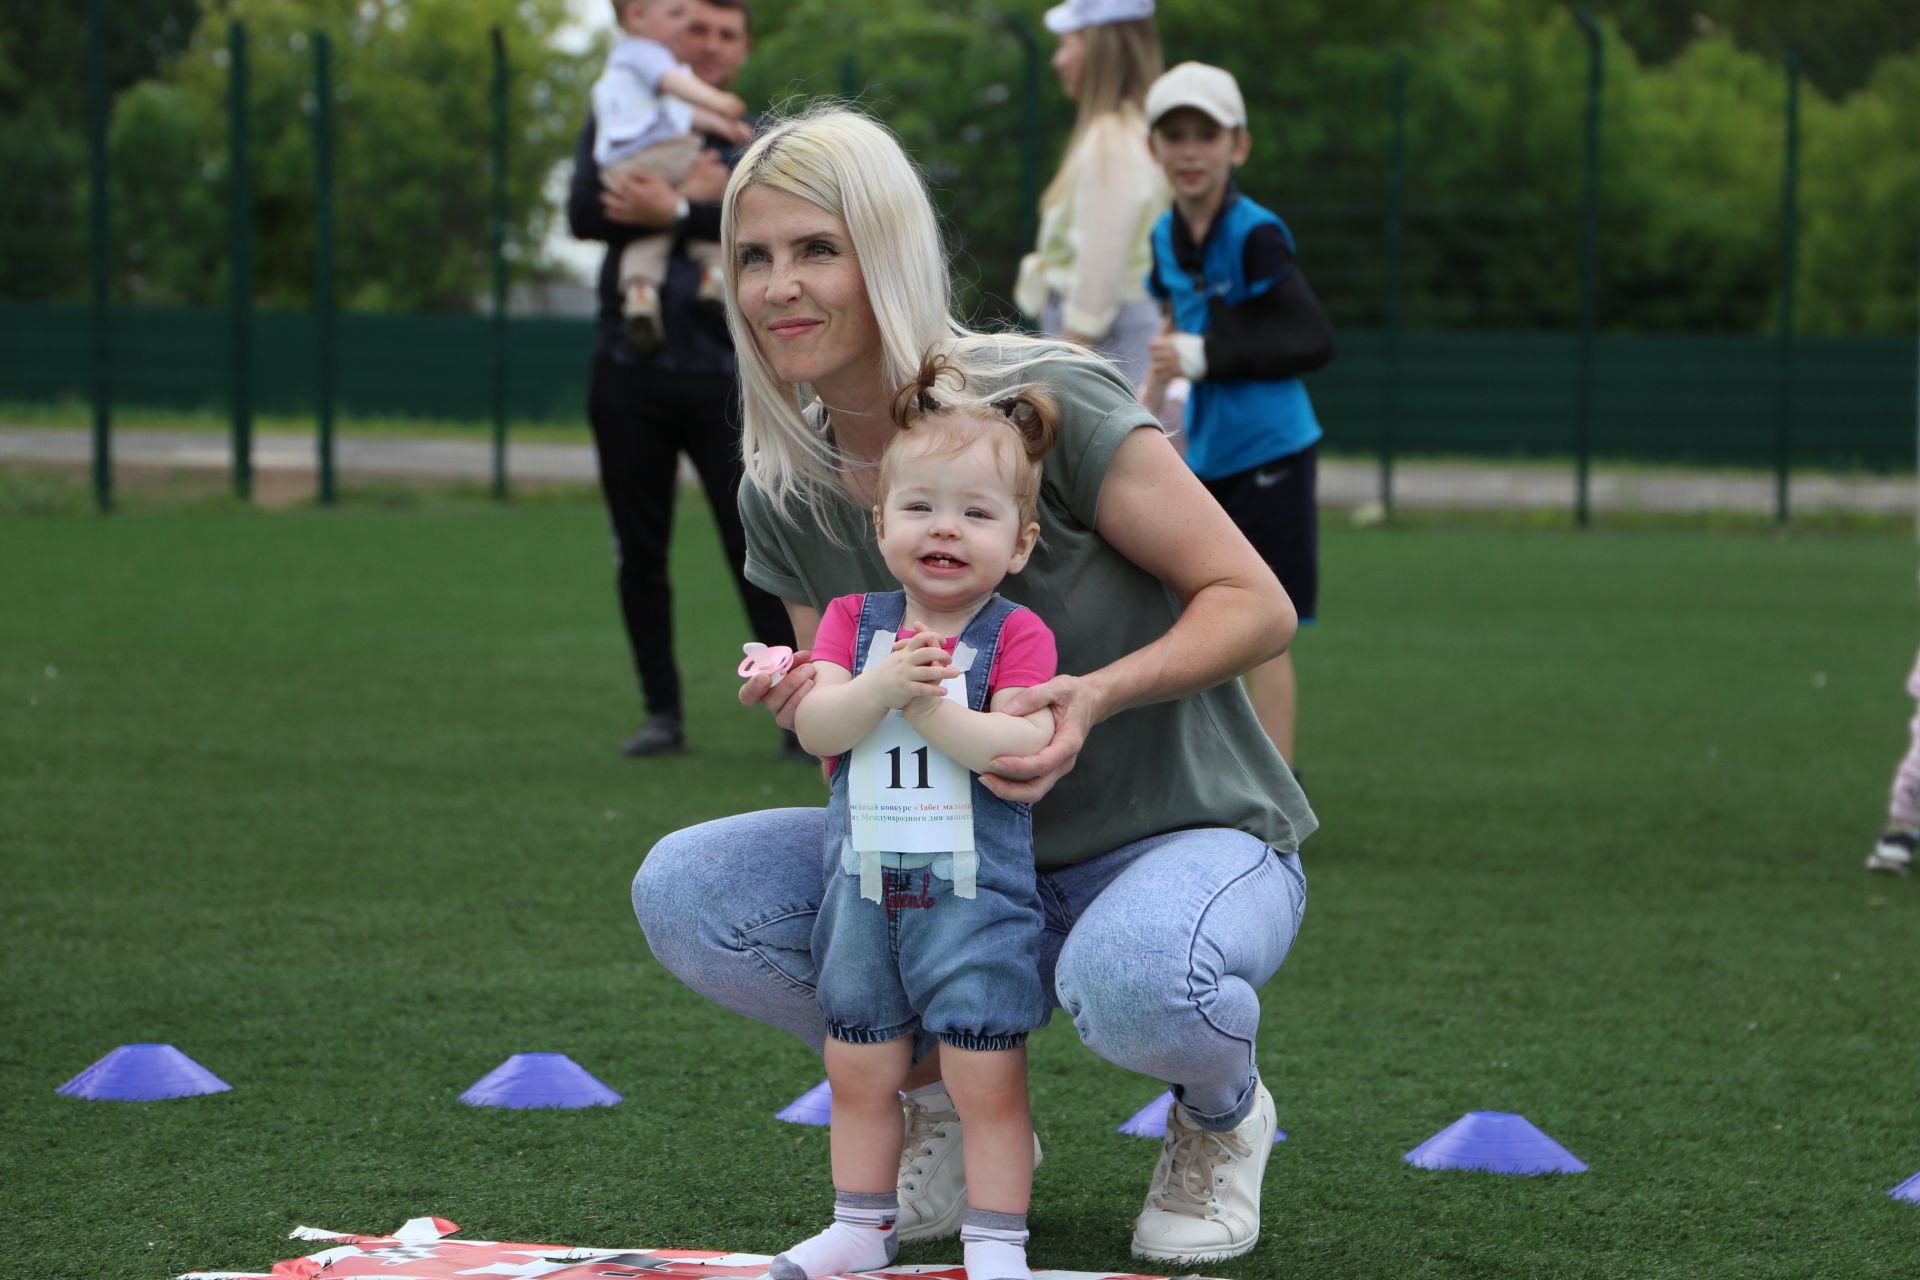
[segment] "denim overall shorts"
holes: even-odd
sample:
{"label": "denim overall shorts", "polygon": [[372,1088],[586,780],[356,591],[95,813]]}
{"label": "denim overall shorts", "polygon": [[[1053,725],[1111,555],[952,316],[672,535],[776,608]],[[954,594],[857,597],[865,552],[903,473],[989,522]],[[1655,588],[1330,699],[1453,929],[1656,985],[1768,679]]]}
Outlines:
{"label": "denim overall shorts", "polygon": [[[818,975],[817,995],[832,1038],[851,1043],[882,1043],[921,1030],[958,1049],[993,1050],[1017,1048],[1050,1011],[1037,971],[1043,918],[1036,885],[1029,807],[997,798],[970,774],[977,867],[975,897],[955,897],[944,854],[923,866],[898,866],[927,858],[887,854],[880,902],[861,896],[857,857],[852,855],[848,793],[852,752],[841,755],[834,773],[826,824],[823,899],[811,937]],[[978,654],[965,676],[967,703],[974,710],[986,709],[988,679],[1003,622],[1019,608],[995,594],[967,625],[960,638]],[[904,592],[866,594],[853,653],[861,663],[875,631],[898,631],[904,619]]]}

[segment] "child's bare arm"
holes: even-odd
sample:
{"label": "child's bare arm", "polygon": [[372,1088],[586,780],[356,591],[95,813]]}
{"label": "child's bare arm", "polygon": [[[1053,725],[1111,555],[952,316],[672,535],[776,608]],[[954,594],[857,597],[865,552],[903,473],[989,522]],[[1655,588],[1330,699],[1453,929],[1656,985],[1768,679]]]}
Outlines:
{"label": "child's bare arm", "polygon": [[1014,716],[997,709],[1018,690],[1009,688],[996,691],[988,711],[976,711],[946,698],[918,698],[904,709],[908,720],[929,744],[975,773],[989,772],[992,759],[1002,755],[1027,755],[1042,749],[1053,737],[1053,715],[1049,707],[1024,716]]}
{"label": "child's bare arm", "polygon": [[1179,377],[1177,355],[1173,352],[1170,341],[1175,330],[1170,310],[1164,317],[1161,328],[1151,342],[1149,350],[1149,376],[1140,396],[1143,405],[1164,423],[1167,392],[1174,378]]}
{"label": "child's bare arm", "polygon": [[752,140],[753,130],[745,121],[729,118],[702,107],[694,107],[691,119],[695,128],[705,134],[724,138],[736,145],[744,145]]}
{"label": "child's bare arm", "polygon": [[795,716],[795,731],[803,747],[816,756],[826,757],[841,754],[869,735],[887,713],[939,688],[941,677],[951,673],[946,654],[939,648],[937,636],[904,641],[873,669],[857,676],[834,663],[814,660],[815,685]]}
{"label": "child's bare arm", "polygon": [[835,664],[817,660],[813,664],[815,682],[810,694],[801,704],[794,721],[795,732],[804,748],[814,755],[825,757],[840,754],[869,734],[889,709],[875,698],[873,687],[857,685],[851,672]]}
{"label": "child's bare arm", "polygon": [[728,119],[738,120],[746,114],[746,104],[740,97],[727,91],[712,87],[688,72],[676,70],[662,74],[658,82],[659,91],[680,99],[697,108],[704,108]]}

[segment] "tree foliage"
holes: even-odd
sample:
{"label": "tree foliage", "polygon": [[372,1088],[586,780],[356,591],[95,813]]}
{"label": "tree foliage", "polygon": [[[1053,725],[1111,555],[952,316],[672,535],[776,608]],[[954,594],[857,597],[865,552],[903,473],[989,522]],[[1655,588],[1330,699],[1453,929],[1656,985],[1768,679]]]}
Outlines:
{"label": "tree foliage", "polygon": [[[86,193],[87,27],[75,19],[76,0],[9,0],[0,7],[0,172],[7,176],[0,184],[0,297],[45,297],[79,289],[84,284]],[[106,80],[109,92],[125,89],[155,74],[183,49],[197,14],[199,0],[115,0],[116,21],[108,31]]]}
{"label": "tree foliage", "polygon": [[[766,103],[775,117],[823,99],[849,100],[889,124],[926,172],[958,258],[954,264],[963,310],[986,315],[1008,315],[1012,278],[1006,266],[1027,248],[1033,204],[1048,175],[1037,152],[1024,175],[1020,149],[1025,89],[1022,35],[1001,7],[987,2],[955,4],[902,0],[865,11],[856,38],[849,38],[847,6],[839,0],[791,0],[769,15],[756,8],[756,38],[751,59],[737,87],[752,104]],[[1038,86],[1050,133],[1062,135],[1070,120],[1048,75]]]}
{"label": "tree foliage", "polygon": [[1593,7],[1616,23],[1625,41],[1647,62],[1661,65],[1683,54],[1696,39],[1718,36],[1732,40],[1739,48],[1777,61],[1789,47],[1799,52],[1811,81],[1830,98],[1840,99],[1865,86],[1882,58],[1920,51],[1920,7],[1907,0],[1827,0],[1815,5],[1803,0],[1698,0],[1682,5],[1669,0],[1605,0]]}
{"label": "tree foliage", "polygon": [[[137,299],[219,305],[227,296],[227,21],[244,18],[252,37],[251,138],[259,296],[268,305],[302,305],[312,273],[311,33],[328,31],[335,49],[338,275],[344,304],[365,310],[466,307],[486,291],[491,139],[489,27],[504,26],[512,61],[511,251],[527,267],[556,208],[541,186],[566,159],[598,59],[553,51],[566,0],[229,0],[200,17],[198,0],[114,0],[113,199],[120,288]],[[1240,182],[1293,226],[1309,277],[1343,326],[1380,323],[1397,261],[1402,317],[1416,327],[1558,328],[1578,318],[1589,49],[1566,5],[1542,0],[1161,0],[1158,17],[1169,62],[1196,57],[1234,70],[1247,96],[1255,148]],[[1803,328],[1833,333],[1911,329],[1920,226],[1920,6],[1837,0],[1813,8],[1794,0],[1594,0],[1606,26],[1599,202],[1599,317],[1610,328],[1765,332],[1781,315],[1785,48],[1805,59],[1796,313]],[[1074,115],[1049,69],[1043,0],[756,0],[754,53],[737,88],[756,106],[794,107],[818,96],[850,96],[892,126],[927,171],[948,230],[965,313],[1005,320],[1017,258],[1031,245],[1035,197],[1058,161]],[[11,0],[0,24],[0,297],[76,296],[84,291],[83,34],[57,0]],[[1391,245],[1394,59],[1406,60],[1401,240]]]}
{"label": "tree foliage", "polygon": [[210,304],[224,299],[227,273],[229,22],[244,22],[248,39],[250,168],[253,191],[257,299],[265,305],[294,305],[310,297],[316,179],[312,120],[314,35],[324,32],[332,45],[337,274],[342,305],[371,310],[461,308],[486,291],[489,271],[493,66],[489,30],[497,24],[506,32],[509,70],[508,249],[520,260],[532,259],[552,213],[542,187],[556,163],[568,154],[586,90],[585,61],[554,51],[551,36],[566,17],[564,0],[230,0],[223,10],[204,15],[182,55],[161,75],[120,96],[110,134],[116,188],[114,238],[121,268],[134,297],[183,304]]}
{"label": "tree foliage", "polygon": [[[1272,5],[1260,0],[1162,0],[1158,15],[1169,62],[1197,58],[1235,70],[1248,101],[1254,150],[1240,184],[1292,224],[1308,274],[1344,325],[1379,324],[1387,301],[1395,54],[1407,59],[1401,315],[1417,327],[1568,328],[1579,318],[1589,48],[1566,7],[1543,0],[1355,0]],[[1775,35],[1744,38],[1734,20],[1786,32],[1795,11],[1750,0],[1707,7],[1726,21],[1687,22],[1656,41],[1669,6],[1620,0],[1618,24],[1606,23],[1598,222],[1599,320],[1606,328],[1766,331],[1780,318],[1785,77]],[[757,8],[758,43],[745,81],[750,98],[777,100],[858,90],[864,105],[892,125],[929,172],[977,318],[1005,317],[1014,267],[1032,232],[1022,161],[1046,181],[1072,123],[1072,110],[1044,63],[1053,45],[1038,21],[1044,2],[958,7],[925,0],[896,0],[849,30],[846,6],[827,0],[787,0]],[[1809,75],[1804,83],[1798,320],[1805,329],[1850,331],[1910,328],[1920,247],[1917,53],[1894,54],[1838,102]],[[1039,108],[1031,134],[1021,109],[1025,56],[1009,16],[1038,35]],[[1825,34],[1832,49],[1860,47],[1850,28]],[[1864,0],[1837,0],[1842,13],[1861,11]]]}

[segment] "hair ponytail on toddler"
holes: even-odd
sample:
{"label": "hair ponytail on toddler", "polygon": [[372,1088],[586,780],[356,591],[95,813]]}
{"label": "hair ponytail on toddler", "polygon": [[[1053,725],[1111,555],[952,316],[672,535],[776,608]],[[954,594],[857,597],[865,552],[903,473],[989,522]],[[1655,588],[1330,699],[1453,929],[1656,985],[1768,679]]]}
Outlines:
{"label": "hair ponytail on toddler", "polygon": [[1060,416],[1052,396],[1037,386],[1027,386],[992,402],[992,407],[1004,416],[1020,436],[1029,462],[1039,465],[1052,450],[1060,431]]}
{"label": "hair ponytail on toddler", "polygon": [[941,350],[928,350],[913,377],[898,389],[891,404],[891,417],[900,432],[881,459],[875,503],[883,503],[893,475],[889,460],[897,443],[918,428],[936,428],[943,438],[934,448],[949,446],[958,454],[984,433],[993,440],[1007,440],[995,430],[1002,424],[1013,434],[1005,449],[1006,461],[1011,464],[1014,496],[1018,502],[1023,523],[1035,520],[1043,461],[1053,449],[1060,430],[1060,416],[1053,397],[1037,385],[1020,386],[989,400],[965,395],[967,378],[961,368]]}

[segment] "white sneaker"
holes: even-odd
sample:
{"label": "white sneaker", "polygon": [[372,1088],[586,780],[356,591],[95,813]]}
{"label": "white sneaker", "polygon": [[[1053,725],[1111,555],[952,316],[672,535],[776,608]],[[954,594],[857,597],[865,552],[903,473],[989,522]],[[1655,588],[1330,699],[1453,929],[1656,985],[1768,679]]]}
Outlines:
{"label": "white sneaker", "polygon": [[1881,831],[1865,864],[1868,870],[1897,874],[1907,874],[1912,868],[1915,858],[1916,847],[1920,842],[1920,832],[1890,826]]}
{"label": "white sneaker", "polygon": [[[900,1243],[940,1239],[958,1234],[968,1208],[960,1121],[950,1096],[942,1091],[917,1097],[902,1097],[905,1131],[898,1176],[899,1216],[895,1225]],[[1034,1168],[1039,1168],[1043,1158],[1037,1135],[1034,1141]]]}
{"label": "white sneaker", "polygon": [[1149,1260],[1195,1264],[1221,1261],[1241,1256],[1253,1248],[1259,1236],[1261,1185],[1277,1126],[1274,1102],[1263,1084],[1256,1084],[1255,1104],[1245,1119],[1233,1131],[1216,1133],[1198,1128],[1178,1103],[1170,1107],[1162,1153],[1143,1210],[1136,1220],[1132,1255]]}

